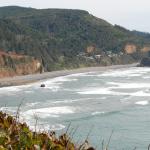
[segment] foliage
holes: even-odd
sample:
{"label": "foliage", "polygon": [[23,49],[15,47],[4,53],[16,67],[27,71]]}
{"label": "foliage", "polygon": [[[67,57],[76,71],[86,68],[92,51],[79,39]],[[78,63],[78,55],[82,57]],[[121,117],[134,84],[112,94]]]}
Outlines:
{"label": "foliage", "polygon": [[[83,144],[79,146],[78,146],[72,142],[72,139],[65,133],[61,135],[57,138],[54,132],[46,133],[48,132],[34,132],[30,130],[26,123],[21,123],[15,118],[5,113],[1,112],[0,113],[0,150],[12,149],[15,150],[36,150],[40,149],[45,150],[51,149],[49,150],[87,150],[89,149],[84,147]],[[93,149],[90,150],[94,150],[94,148],[90,147],[88,147]]]}
{"label": "foliage", "polygon": [[81,10],[59,9],[44,9],[42,10],[29,8],[25,8],[13,6],[8,7],[0,7],[0,48],[9,51],[17,51],[15,52],[33,56],[41,59],[46,70],[56,70],[70,67],[73,68],[82,64],[86,65],[83,60],[82,62],[78,62],[76,57],[80,52],[85,52],[88,46],[94,46],[98,52],[104,51],[111,51],[115,53],[122,51],[125,44],[128,43],[133,43],[139,46],[149,43],[150,35],[143,36],[143,34],[138,34],[134,32],[125,29],[117,25],[113,26],[104,20],[97,18],[93,16],[86,11]]}

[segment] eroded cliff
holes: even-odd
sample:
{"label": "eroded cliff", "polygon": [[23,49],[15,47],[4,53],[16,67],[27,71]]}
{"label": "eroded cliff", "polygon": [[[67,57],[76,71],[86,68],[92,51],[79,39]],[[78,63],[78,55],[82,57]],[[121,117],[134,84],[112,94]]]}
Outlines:
{"label": "eroded cliff", "polygon": [[15,53],[9,53],[5,52],[2,50],[0,50],[0,78],[13,76],[20,75],[25,75],[29,74],[40,73],[42,72],[42,67],[43,69],[41,61],[32,57],[24,55],[19,55]]}

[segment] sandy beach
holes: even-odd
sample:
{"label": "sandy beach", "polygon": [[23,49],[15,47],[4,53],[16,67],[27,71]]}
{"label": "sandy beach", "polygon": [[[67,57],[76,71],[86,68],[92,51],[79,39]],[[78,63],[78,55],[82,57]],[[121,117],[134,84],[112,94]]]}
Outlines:
{"label": "sandy beach", "polygon": [[103,71],[111,69],[116,69],[132,67],[136,67],[138,63],[133,63],[135,64],[119,65],[106,66],[98,67],[92,67],[82,68],[70,70],[63,70],[57,71],[47,72],[40,74],[33,74],[29,75],[19,76],[4,78],[0,79],[0,87],[10,86],[14,86],[27,84],[35,82],[42,80],[53,78],[61,76],[64,76],[72,74],[81,73],[96,71]]}

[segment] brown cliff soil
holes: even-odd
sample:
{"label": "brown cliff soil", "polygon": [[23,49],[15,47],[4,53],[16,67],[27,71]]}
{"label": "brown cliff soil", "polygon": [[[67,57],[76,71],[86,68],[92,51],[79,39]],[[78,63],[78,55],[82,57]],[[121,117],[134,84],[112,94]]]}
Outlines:
{"label": "brown cliff soil", "polygon": [[137,49],[136,45],[132,44],[127,44],[124,49],[124,50],[126,53],[127,54],[131,54],[136,52],[137,50]]}
{"label": "brown cliff soil", "polygon": [[17,53],[7,53],[1,50],[0,51],[0,78],[7,77],[9,77],[19,75],[25,75],[29,74],[40,73],[42,70],[42,65],[40,61],[39,60],[29,56],[16,54]]}
{"label": "brown cliff soil", "polygon": [[141,50],[141,52],[149,52],[150,50],[150,46],[144,46]]}

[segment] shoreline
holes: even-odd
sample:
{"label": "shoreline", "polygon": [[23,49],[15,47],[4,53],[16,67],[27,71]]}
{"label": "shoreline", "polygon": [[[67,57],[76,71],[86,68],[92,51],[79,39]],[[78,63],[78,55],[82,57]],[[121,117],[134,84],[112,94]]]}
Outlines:
{"label": "shoreline", "polygon": [[33,74],[21,76],[16,76],[12,77],[2,78],[0,80],[0,88],[5,87],[12,86],[27,85],[25,84],[35,83],[35,82],[44,80],[58,77],[63,76],[65,76],[78,73],[83,73],[95,71],[105,71],[111,69],[117,69],[126,68],[135,67],[139,64],[137,63],[132,63],[134,64],[119,65],[105,66],[95,67],[91,67],[81,68],[69,70],[63,70],[57,71],[47,72],[40,74]]}

